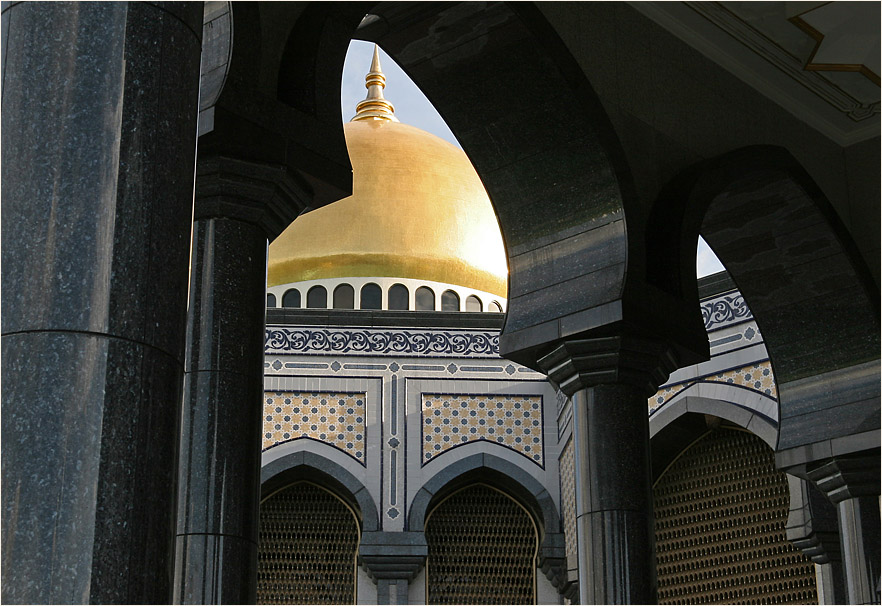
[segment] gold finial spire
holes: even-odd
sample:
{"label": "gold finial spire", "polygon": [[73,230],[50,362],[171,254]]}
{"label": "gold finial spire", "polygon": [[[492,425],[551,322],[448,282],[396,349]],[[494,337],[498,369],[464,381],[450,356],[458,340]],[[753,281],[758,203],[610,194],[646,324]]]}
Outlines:
{"label": "gold finial spire", "polygon": [[384,98],[383,93],[386,79],[381,68],[378,47],[375,43],[373,58],[369,71],[365,78],[365,86],[368,91],[366,98],[356,105],[356,114],[351,121],[366,120],[387,120],[400,122],[394,115],[394,106]]}

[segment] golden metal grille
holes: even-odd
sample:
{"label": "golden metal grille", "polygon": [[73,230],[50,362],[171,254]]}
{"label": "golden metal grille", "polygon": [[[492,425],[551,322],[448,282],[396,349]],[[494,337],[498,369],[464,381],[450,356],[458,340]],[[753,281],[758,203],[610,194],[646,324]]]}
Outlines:
{"label": "golden metal grille", "polygon": [[428,545],[427,578],[427,599],[429,604],[533,604],[535,600],[535,559],[538,543],[537,529],[530,515],[510,497],[495,489],[482,484],[475,484],[459,491],[444,500],[431,512],[426,525],[426,538]]}
{"label": "golden metal grille", "polygon": [[720,429],[708,433],[687,449],[663,474],[654,488],[655,518],[659,604],[712,604],[745,603],[780,604],[817,603],[814,565],[785,538],[784,526],[788,514],[789,496],[785,475],[774,467],[773,453],[758,437],[744,431]]}
{"label": "golden metal grille", "polygon": [[258,604],[355,604],[355,571],[359,532],[357,520],[351,509],[331,492],[308,482],[299,482],[277,492],[262,502],[260,512],[258,563]]}

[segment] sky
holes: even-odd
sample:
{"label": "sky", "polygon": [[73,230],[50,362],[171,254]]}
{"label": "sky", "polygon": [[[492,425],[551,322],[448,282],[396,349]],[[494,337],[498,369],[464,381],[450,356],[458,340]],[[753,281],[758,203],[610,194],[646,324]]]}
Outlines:
{"label": "sky", "polygon": [[[420,90],[391,58],[380,49],[381,67],[386,76],[385,98],[395,106],[395,114],[401,122],[429,132],[461,148],[455,137],[441,117]],[[355,113],[355,105],[364,98],[366,93],[364,78],[370,67],[374,44],[353,39],[350,45],[345,59],[341,89],[341,102],[343,121],[349,121]],[[699,238],[696,261],[696,267],[698,278],[724,270],[723,266],[703,238]]]}

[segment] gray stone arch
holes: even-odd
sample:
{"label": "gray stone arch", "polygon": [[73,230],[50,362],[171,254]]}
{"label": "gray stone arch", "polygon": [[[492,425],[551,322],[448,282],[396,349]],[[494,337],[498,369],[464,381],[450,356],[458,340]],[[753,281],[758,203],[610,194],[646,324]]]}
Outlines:
{"label": "gray stone arch", "polygon": [[[657,328],[682,314],[668,312],[681,304],[661,292],[655,306],[643,306],[640,287],[630,288],[625,283],[641,277],[644,222],[643,209],[634,192],[632,172],[609,116],[592,84],[543,13],[532,3],[491,2],[436,5],[420,3],[381,3],[370,9],[371,16],[355,31],[355,38],[376,42],[401,66],[428,97],[453,131],[485,185],[499,220],[509,265],[509,287],[506,320],[499,342],[503,356],[532,368],[562,338],[584,338],[616,323]],[[698,362],[707,348],[698,313],[689,308],[694,320],[688,330],[656,330],[672,342],[685,363]]]}
{"label": "gray stone arch", "polygon": [[696,396],[685,396],[665,405],[649,419],[652,472],[653,484],[675,458],[689,445],[700,437],[721,420],[727,421],[752,433],[761,439],[774,451],[778,437],[778,425],[774,420],[747,407],[732,402]]}
{"label": "gray stone arch", "polygon": [[774,420],[748,407],[735,403],[712,398],[686,395],[685,397],[678,398],[665,405],[655,414],[651,416],[649,421],[650,439],[654,439],[667,428],[675,424],[686,415],[706,415],[726,420],[751,432],[763,440],[770,448],[774,449],[777,441],[778,427]]}
{"label": "gray stone arch", "polygon": [[449,465],[432,476],[417,492],[410,504],[406,525],[407,530],[423,533],[425,529],[426,516],[439,501],[456,490],[470,484],[480,482],[500,489],[515,499],[529,511],[536,521],[540,534],[539,551],[536,562],[555,587],[562,588],[566,569],[564,539],[559,511],[550,494],[540,482],[516,464],[494,455],[484,453],[469,456]]}
{"label": "gray stone arch", "polygon": [[341,465],[313,452],[301,451],[283,456],[262,466],[261,473],[261,499],[279,489],[298,481],[310,481],[332,491],[351,506],[359,514],[362,533],[379,530],[379,519],[377,506],[372,496],[362,482]]}
{"label": "gray stone arch", "polygon": [[[826,195],[811,176],[786,148],[770,145],[752,145],[732,151],[686,168],[663,188],[651,212],[647,245],[649,276],[655,287],[697,302],[694,257],[699,232],[707,240],[734,280],[761,330],[779,388],[779,440],[776,451],[798,448],[810,443],[865,432],[879,420],[878,398],[873,402],[847,393],[849,383],[878,384],[879,330],[879,290],[866,261]],[[818,398],[810,415],[804,412],[807,398]],[[837,406],[849,405],[848,414],[837,413]],[[812,377],[820,377],[815,384],[805,384]]]}

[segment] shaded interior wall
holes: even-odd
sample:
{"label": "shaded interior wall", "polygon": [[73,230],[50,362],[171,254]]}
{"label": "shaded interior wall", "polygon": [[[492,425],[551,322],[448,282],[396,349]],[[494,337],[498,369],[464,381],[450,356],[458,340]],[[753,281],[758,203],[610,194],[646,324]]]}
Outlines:
{"label": "shaded interior wall", "polygon": [[590,10],[574,10],[566,3],[537,3],[540,10],[551,23],[587,75],[617,131],[631,165],[641,167],[632,174],[639,200],[648,206],[660,189],[675,175],[692,164],[747,145],[766,144],[786,147],[819,185],[850,232],[879,286],[879,138],[844,149],[625,3],[592,3]]}

